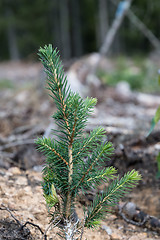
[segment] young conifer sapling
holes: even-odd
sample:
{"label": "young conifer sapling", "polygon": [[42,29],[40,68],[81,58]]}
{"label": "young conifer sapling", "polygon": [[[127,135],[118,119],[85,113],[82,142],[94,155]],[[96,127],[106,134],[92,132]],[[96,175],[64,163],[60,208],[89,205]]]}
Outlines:
{"label": "young conifer sapling", "polygon": [[[58,130],[53,130],[53,137],[55,134],[56,139],[44,138],[38,138],[36,142],[39,151],[43,152],[46,157],[45,166],[43,170],[43,180],[42,184],[44,196],[47,204],[51,220],[60,230],[60,236],[64,239],[69,240],[82,239],[82,236],[84,227],[89,228],[93,228],[99,225],[101,221],[112,206],[116,205],[120,199],[134,187],[141,178],[138,172],[134,170],[128,172],[122,177],[116,176],[117,170],[113,167],[102,167],[104,162],[109,161],[110,156],[113,152],[112,143],[103,141],[105,130],[101,127],[96,128],[87,135],[84,130],[86,126],[88,117],[90,116],[97,101],[95,98],[90,98],[82,99],[79,94],[71,91],[64,73],[57,50],[52,48],[52,44],[39,49],[39,53],[40,59],[45,69],[47,76],[48,89],[50,90],[50,95],[53,99],[57,108],[57,112],[52,116],[58,126]],[[77,215],[75,210],[76,204],[76,198],[79,193],[84,194],[89,190],[91,190],[104,182],[110,181],[108,187],[96,196],[91,205],[84,209],[84,219],[80,220]]]}

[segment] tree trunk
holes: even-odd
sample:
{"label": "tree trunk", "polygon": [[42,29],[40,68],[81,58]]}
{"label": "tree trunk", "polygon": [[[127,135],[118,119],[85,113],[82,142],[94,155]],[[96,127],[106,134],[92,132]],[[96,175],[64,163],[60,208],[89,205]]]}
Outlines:
{"label": "tree trunk", "polygon": [[99,57],[97,57],[96,61],[93,68],[91,70],[91,75],[95,75],[96,71],[102,56],[103,56],[107,55],[109,51],[114,40],[116,34],[121,25],[126,14],[128,10],[129,9],[132,2],[132,0],[130,0],[126,1],[120,2],[121,6],[118,6],[118,7],[115,18],[112,24],[107,33],[104,41],[102,45],[99,50]]}
{"label": "tree trunk", "polygon": [[59,8],[57,1],[54,1],[54,2],[51,0],[51,22],[53,37],[53,41],[54,47],[56,47],[61,51],[62,51],[61,46],[60,34],[60,30],[59,25],[60,25],[59,14],[58,15],[59,11],[58,12]]}
{"label": "tree trunk", "polygon": [[73,42],[73,54],[78,57],[79,55],[80,57],[83,53],[82,46],[82,35],[81,28],[80,13],[79,8],[80,10],[79,1],[80,0],[71,0],[72,19],[72,32],[73,38],[72,36]]}
{"label": "tree trunk", "polygon": [[62,54],[63,58],[68,59],[71,57],[71,52],[70,37],[69,20],[69,16],[68,1],[66,0],[59,0],[60,12],[60,31],[62,46]]}
{"label": "tree trunk", "polygon": [[102,43],[103,43],[109,27],[108,18],[108,10],[107,1],[109,0],[98,0],[98,5],[99,3],[98,10],[98,20],[99,24],[97,25],[99,25],[98,30],[100,30],[96,33],[98,33],[97,41],[98,39],[98,47],[100,47]]}
{"label": "tree trunk", "polygon": [[155,48],[156,50],[160,51],[160,42],[158,38],[152,33],[150,29],[148,29],[144,23],[130,10],[127,13],[127,15],[132,23],[139,29],[150,42]]}
{"label": "tree trunk", "polygon": [[114,39],[117,32],[122,23],[123,20],[131,4],[132,0],[128,0],[123,3],[123,7],[121,7],[119,6],[117,10],[116,16],[111,27],[110,28],[105,38],[105,40],[99,51],[101,55],[106,55],[108,52]]}
{"label": "tree trunk", "polygon": [[19,48],[18,50],[17,38],[16,31],[13,21],[12,23],[13,13],[9,7],[7,7],[5,11],[6,16],[8,20],[8,23],[6,31],[7,31],[7,36],[9,51],[11,61],[12,60],[18,60],[20,59]]}

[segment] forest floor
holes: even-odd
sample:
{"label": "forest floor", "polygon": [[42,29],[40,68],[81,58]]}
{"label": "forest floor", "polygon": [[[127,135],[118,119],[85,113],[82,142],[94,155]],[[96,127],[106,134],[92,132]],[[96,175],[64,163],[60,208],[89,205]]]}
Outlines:
{"label": "forest floor", "polygon": [[[0,66],[0,97],[1,101],[0,106],[0,205],[0,224],[0,240],[7,239],[41,239],[42,235],[39,230],[28,224],[24,231],[20,231],[20,225],[28,221],[38,225],[44,231],[48,225],[49,221],[41,187],[41,171],[44,161],[44,157],[35,150],[34,139],[38,136],[42,135],[49,136],[51,128],[55,126],[50,117],[56,109],[54,104],[47,94],[47,90],[44,91],[44,76],[42,72],[42,68],[40,64],[20,63],[2,63]],[[86,130],[88,132],[98,125],[103,126],[106,130],[106,140],[112,141],[115,149],[115,153],[112,157],[110,162],[106,162],[106,166],[114,165],[118,170],[120,177],[129,170],[134,169],[138,170],[142,175],[142,180],[139,184],[119,205],[121,207],[125,202],[134,203],[136,206],[137,219],[127,211],[125,216],[116,208],[102,221],[100,227],[95,230],[86,230],[84,237],[89,240],[94,239],[127,240],[160,239],[160,179],[156,179],[157,167],[156,157],[160,149],[160,126],[158,125],[150,136],[145,137],[150,127],[150,123],[155,111],[160,104],[160,97],[157,95],[153,95],[136,92],[131,91],[128,85],[122,83],[113,88],[97,82],[84,81],[87,73],[86,66],[82,60],[73,64],[68,71],[69,75],[76,86],[81,87],[80,92],[84,95],[83,89],[87,89],[87,94],[98,98],[98,103],[92,116],[90,118]],[[90,203],[94,197],[105,186],[101,186],[98,190],[94,190],[90,192],[84,197],[79,197],[77,207],[77,214],[82,218],[82,208],[86,203]],[[48,239],[59,239],[56,234],[58,230],[55,228],[47,232]],[[145,221],[140,227],[134,224],[141,225],[146,215],[149,216],[149,220]],[[9,211],[19,220],[19,225],[11,215]],[[106,67],[110,68],[112,63],[108,62]],[[6,206],[8,210],[4,210]]]}

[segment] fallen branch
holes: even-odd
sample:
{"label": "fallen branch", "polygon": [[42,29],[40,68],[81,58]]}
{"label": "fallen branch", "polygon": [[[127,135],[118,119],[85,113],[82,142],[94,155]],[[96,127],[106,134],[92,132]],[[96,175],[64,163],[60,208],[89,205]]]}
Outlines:
{"label": "fallen branch", "polygon": [[126,215],[122,212],[124,208],[127,204],[126,202],[123,206],[120,206],[119,204],[119,215],[128,223],[138,226],[143,226],[150,217],[149,215],[146,215],[143,220],[142,222],[137,222],[126,217]]}
{"label": "fallen branch", "polygon": [[120,27],[126,14],[130,7],[132,2],[132,0],[127,0],[129,1],[123,1],[123,3],[119,3],[121,4],[118,6],[115,18],[110,28],[107,33],[104,41],[102,45],[99,50],[99,57],[97,59],[96,63],[95,63],[93,68],[92,68],[91,72],[93,75],[95,74],[99,64],[102,57],[102,56],[106,56],[108,53],[112,44],[116,34]]}
{"label": "fallen branch", "polygon": [[153,230],[159,233],[160,235],[160,220],[157,218],[153,216],[151,216],[145,213],[138,208],[134,203],[130,202],[126,203],[122,205],[119,205],[118,208],[119,209],[118,213],[122,218],[124,220],[128,223],[141,227],[145,227],[149,229]]}
{"label": "fallen branch", "polygon": [[[0,141],[2,144],[6,144],[11,143],[17,141],[23,141],[28,139],[33,138],[33,136],[40,134],[38,133],[43,133],[45,131],[45,127],[40,125],[33,128],[31,126],[30,129],[28,125],[26,126],[22,126],[17,128],[13,130],[12,134],[7,137],[0,137]],[[25,131],[28,130],[27,132]],[[23,131],[23,135],[22,133]]]}
{"label": "fallen branch", "polygon": [[[126,14],[129,19],[142,33],[150,42],[154,47],[156,49],[159,51],[160,47],[160,42],[159,40],[152,32],[134,13],[129,9],[128,10],[126,13]],[[114,0],[110,1],[116,6],[117,6],[117,4]]]}
{"label": "fallen branch", "polygon": [[44,239],[45,240],[47,240],[47,236],[45,234],[38,225],[31,222],[27,221],[23,224],[16,218],[10,209],[3,204],[1,204],[0,210],[5,210],[10,213],[11,217],[15,220],[20,227],[19,231],[20,229],[20,231],[24,229],[24,227],[28,224],[33,226],[37,228],[38,228],[41,233],[42,235],[43,233]]}
{"label": "fallen branch", "polygon": [[13,214],[11,210],[3,204],[0,205],[3,207],[0,207],[0,210],[5,210],[10,213],[11,217],[16,221],[18,225],[22,227],[23,226],[20,222]]}
{"label": "fallen branch", "polygon": [[[27,224],[29,224],[37,228],[38,228],[42,235],[43,234],[44,234],[40,227],[38,225],[28,221],[26,222],[24,222],[26,223],[22,225],[20,229],[20,230],[24,230],[23,229]],[[47,240],[47,238],[44,239]]]}
{"label": "fallen branch", "polygon": [[20,140],[9,143],[4,145],[0,147],[0,151],[2,151],[8,148],[15,147],[22,145],[34,144],[34,139],[27,139],[23,140]]}

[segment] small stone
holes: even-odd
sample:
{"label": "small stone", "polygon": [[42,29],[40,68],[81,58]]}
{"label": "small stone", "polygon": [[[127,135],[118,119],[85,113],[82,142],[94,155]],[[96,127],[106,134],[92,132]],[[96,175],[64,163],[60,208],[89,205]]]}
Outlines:
{"label": "small stone", "polygon": [[147,238],[147,233],[138,233],[140,234],[136,234],[136,235],[129,238],[129,240],[138,240],[136,239],[141,240],[146,240]]}
{"label": "small stone", "polygon": [[32,195],[32,190],[30,186],[25,186],[27,187],[23,187],[25,188],[23,189],[26,194],[31,195]]}
{"label": "small stone", "polygon": [[7,171],[4,177],[7,178],[11,177],[12,175],[13,177],[13,173],[12,173],[8,171]]}
{"label": "small stone", "polygon": [[128,239],[130,240],[137,240],[137,236],[133,236]]}
{"label": "small stone", "polygon": [[128,202],[124,208],[124,210],[128,216],[132,219],[133,217],[136,213],[136,205],[132,202]]}
{"label": "small stone", "polygon": [[121,236],[116,233],[113,233],[110,235],[111,239],[112,240],[121,240],[123,238]]}
{"label": "small stone", "polygon": [[36,172],[42,172],[42,171],[44,167],[43,165],[37,165],[33,167],[33,170]]}
{"label": "small stone", "polygon": [[20,169],[17,167],[11,167],[11,169],[10,167],[8,171],[14,175],[20,175],[21,173]]}
{"label": "small stone", "polygon": [[20,176],[16,179],[15,184],[20,185],[27,185],[28,183],[26,177]]}
{"label": "small stone", "polygon": [[117,216],[113,214],[108,214],[107,216],[106,214],[106,219],[112,222],[113,221],[117,219]]}
{"label": "small stone", "polygon": [[13,185],[14,184],[14,180],[10,180],[12,179],[8,180],[8,184],[12,184]]}
{"label": "small stone", "polygon": [[117,92],[125,97],[127,97],[131,96],[132,93],[130,87],[129,83],[125,82],[126,81],[122,81],[118,83],[116,87],[116,90]]}
{"label": "small stone", "polygon": [[25,90],[23,91],[18,94],[17,95],[15,98],[15,102],[19,103],[23,103],[28,99],[28,95],[29,95],[28,91]]}
{"label": "small stone", "polygon": [[111,235],[112,233],[112,229],[109,227],[105,225],[102,225],[101,228],[106,231],[108,235]]}

